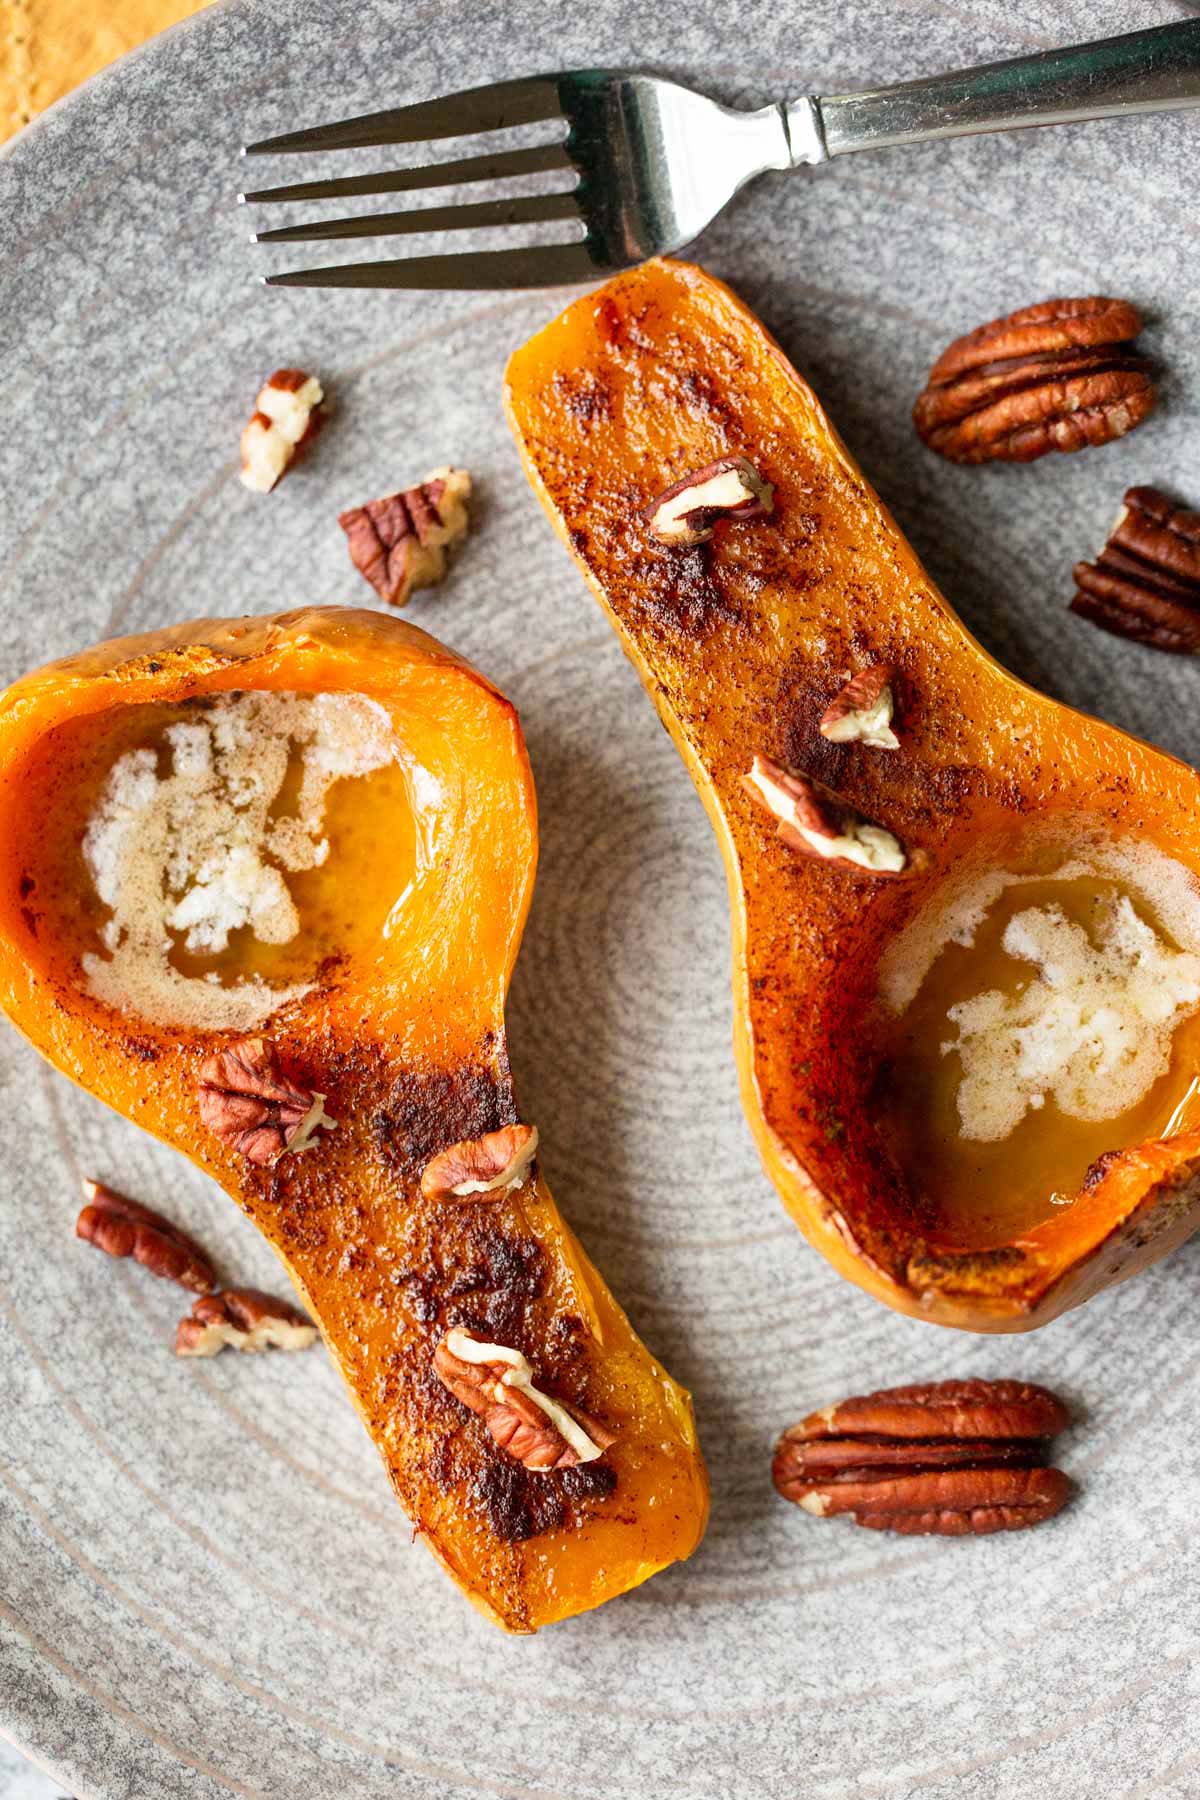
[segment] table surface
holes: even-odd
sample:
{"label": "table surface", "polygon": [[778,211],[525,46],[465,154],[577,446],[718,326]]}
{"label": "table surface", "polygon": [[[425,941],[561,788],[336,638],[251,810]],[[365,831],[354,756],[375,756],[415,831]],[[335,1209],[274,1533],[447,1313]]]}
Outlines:
{"label": "table surface", "polygon": [[110,0],[0,0],[0,143],[8,139],[40,113],[91,76],[146,39],[200,10],[207,0],[122,0],[115,7]]}
{"label": "table surface", "polygon": [[61,1785],[26,1760],[16,1748],[0,1738],[0,1800],[66,1800]]}

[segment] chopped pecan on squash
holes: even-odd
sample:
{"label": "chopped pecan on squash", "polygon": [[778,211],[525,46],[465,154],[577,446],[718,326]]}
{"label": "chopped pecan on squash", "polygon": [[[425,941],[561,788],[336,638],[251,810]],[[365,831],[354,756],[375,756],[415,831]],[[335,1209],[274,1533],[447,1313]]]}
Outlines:
{"label": "chopped pecan on squash", "polygon": [[831,741],[841,743],[859,741],[872,748],[897,749],[900,742],[893,728],[895,670],[887,662],[876,662],[863,669],[841,688],[824,712],[819,722],[820,734]]}
{"label": "chopped pecan on squash", "polygon": [[480,1415],[498,1446],[529,1469],[539,1471],[566,1468],[598,1459],[615,1440],[615,1435],[565,1404],[542,1393],[533,1384],[533,1372],[525,1356],[509,1346],[486,1342],[469,1332],[455,1328],[444,1337],[434,1353],[434,1368],[440,1380],[462,1403]]}
{"label": "chopped pecan on squash", "polygon": [[774,489],[744,457],[726,456],[693,471],[668,487],[644,512],[654,536],[668,545],[691,546],[710,540],[720,520],[745,521],[771,514],[774,504]]}
{"label": "chopped pecan on squash", "polygon": [[196,1086],[200,1115],[206,1127],[256,1165],[272,1165],[286,1154],[297,1154],[312,1147],[318,1128],[333,1129],[336,1123],[324,1111],[325,1095],[301,1087],[283,1075],[274,1043],[262,1035],[238,1040],[203,1061]]}
{"label": "chopped pecan on squash", "polygon": [[453,1144],[431,1159],[422,1173],[421,1190],[426,1198],[435,1200],[464,1199],[497,1195],[521,1186],[539,1146],[537,1128],[522,1124],[513,1124],[485,1134],[481,1138]]}
{"label": "chopped pecan on squash", "polygon": [[803,854],[877,876],[896,876],[905,869],[908,859],[904,848],[894,834],[864,817],[821,782],[787,768],[758,753],[744,782],[751,795],[776,818],[778,834],[789,847]]}

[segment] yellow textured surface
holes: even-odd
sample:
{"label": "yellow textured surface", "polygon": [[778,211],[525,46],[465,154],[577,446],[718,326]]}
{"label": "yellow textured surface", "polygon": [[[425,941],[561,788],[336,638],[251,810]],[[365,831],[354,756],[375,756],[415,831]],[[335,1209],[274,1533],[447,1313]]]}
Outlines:
{"label": "yellow textured surface", "polygon": [[200,10],[207,0],[0,0],[0,142],[12,136],[36,115],[104,66],[157,32]]}

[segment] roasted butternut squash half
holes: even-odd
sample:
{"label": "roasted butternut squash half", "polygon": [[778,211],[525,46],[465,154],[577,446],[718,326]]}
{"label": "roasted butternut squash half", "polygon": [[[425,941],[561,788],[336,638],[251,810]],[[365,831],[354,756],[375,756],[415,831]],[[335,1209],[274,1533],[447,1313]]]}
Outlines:
{"label": "roasted butternut squash half", "polygon": [[981,650],[931,583],[804,381],[730,289],[693,267],[662,260],[631,271],[579,300],[510,360],[507,409],[533,486],[621,637],[702,794],[725,859],[732,907],[737,1061],[745,1107],[769,1174],[798,1225],[840,1272],[895,1308],[943,1324],[993,1332],[1034,1327],[1172,1249],[1200,1221],[1200,781],[1182,763],[1026,688]]}
{"label": "roasted butternut squash half", "polygon": [[521,1633],[602,1603],[695,1549],[706,1523],[707,1487],[688,1396],[656,1365],[555,1208],[518,1119],[505,1044],[504,1000],[532,889],[537,847],[534,787],[515,709],[481,676],[421,631],[378,613],[330,608],[241,621],[207,621],[105,644],[26,676],[0,697],[0,1001],[11,1020],[60,1071],[210,1171],[269,1240],[325,1336],[406,1511],[427,1544],[480,1609]]}

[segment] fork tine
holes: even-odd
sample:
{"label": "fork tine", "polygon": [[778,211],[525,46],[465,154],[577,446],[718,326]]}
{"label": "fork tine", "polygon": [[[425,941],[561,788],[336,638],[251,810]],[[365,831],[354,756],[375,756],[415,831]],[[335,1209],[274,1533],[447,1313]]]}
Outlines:
{"label": "fork tine", "polygon": [[417,168],[294,184],[238,194],[239,203],[266,203],[305,200],[318,200],[402,192],[498,179],[573,167],[564,143],[554,143],[430,164]]}
{"label": "fork tine", "polygon": [[598,279],[612,270],[611,264],[597,264],[585,242],[572,244],[396,259],[295,271],[261,278],[269,286],[422,289],[519,289],[579,283]]}
{"label": "fork tine", "polygon": [[263,140],[244,146],[243,155],[276,154],[383,145],[470,134],[562,117],[555,77],[534,77],[495,83],[443,97]]}
{"label": "fork tine", "polygon": [[454,206],[418,208],[275,228],[252,235],[255,242],[312,241],[412,234],[531,223],[569,218],[582,219],[575,195],[567,192],[507,198]]}

